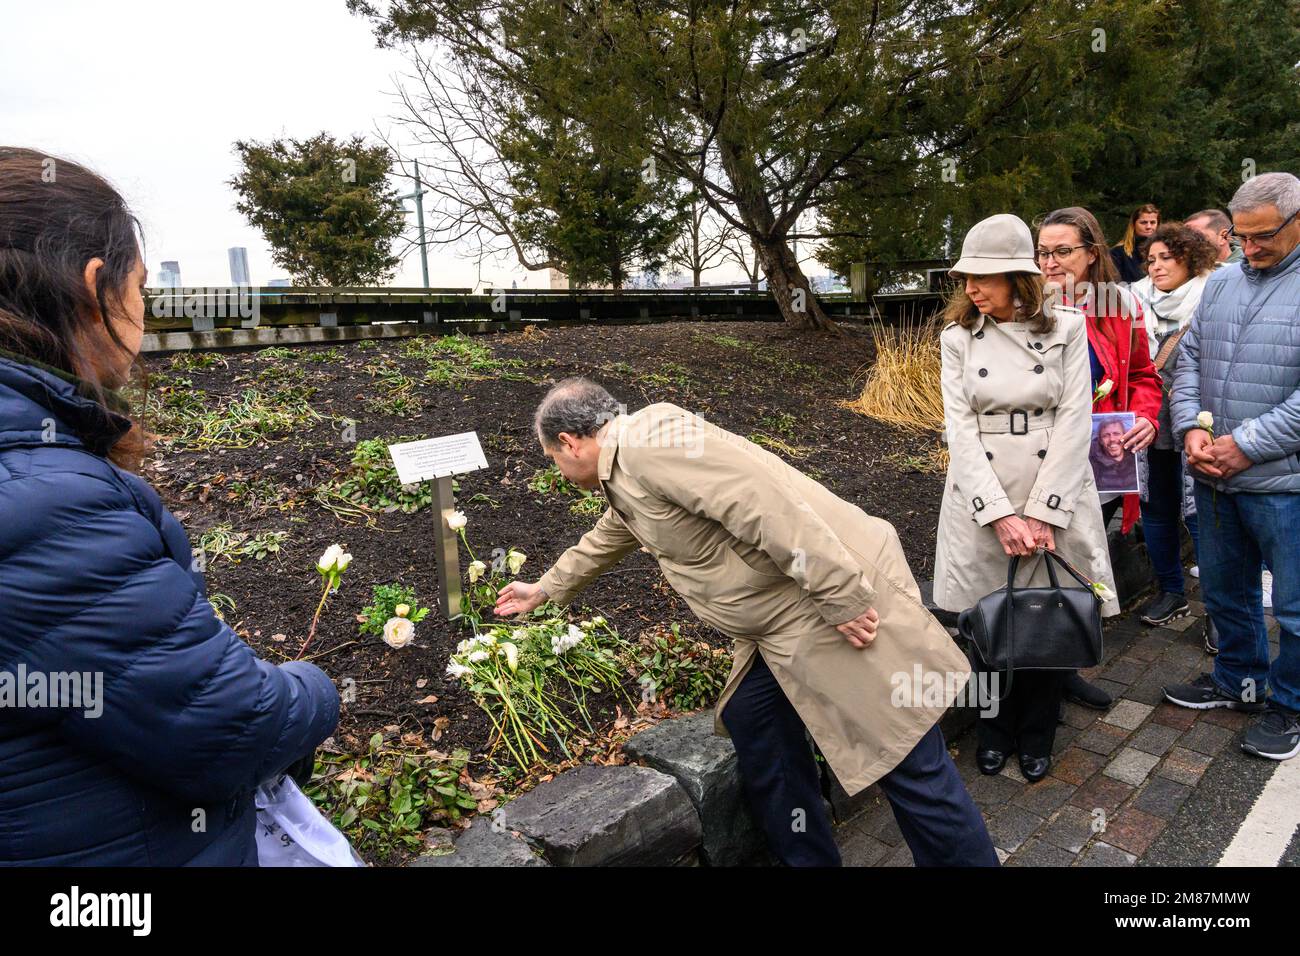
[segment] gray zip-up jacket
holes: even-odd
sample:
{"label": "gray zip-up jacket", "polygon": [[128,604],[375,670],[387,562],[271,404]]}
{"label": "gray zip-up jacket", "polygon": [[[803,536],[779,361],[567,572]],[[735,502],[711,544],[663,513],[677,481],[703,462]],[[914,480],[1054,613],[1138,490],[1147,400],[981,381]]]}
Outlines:
{"label": "gray zip-up jacket", "polygon": [[1255,464],[1226,481],[1212,481],[1193,471],[1195,477],[1223,491],[1261,493],[1300,492],[1300,245],[1275,266],[1265,270],[1254,269],[1247,262],[1212,272],[1192,321],[1179,346],[1181,354],[1174,377],[1170,414],[1180,443],[1203,409],[1213,414],[1215,437],[1230,433],[1244,454]]}

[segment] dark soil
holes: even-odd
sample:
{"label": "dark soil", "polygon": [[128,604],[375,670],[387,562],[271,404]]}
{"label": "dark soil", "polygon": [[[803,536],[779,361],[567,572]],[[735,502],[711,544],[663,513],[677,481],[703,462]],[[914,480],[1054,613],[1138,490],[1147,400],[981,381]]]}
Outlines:
{"label": "dark soil", "polygon": [[[341,542],[355,557],[338,593],[330,599],[309,655],[338,683],[353,679],[358,699],[345,707],[335,745],[360,752],[376,730],[420,735],[441,751],[463,747],[480,756],[489,739],[490,723],[459,684],[443,675],[451,649],[466,632],[438,618],[433,512],[379,514],[374,528],[345,522],[313,500],[313,489],[348,467],[352,448],[329,415],[355,419],[356,439],[436,436],[477,429],[489,463],[489,469],[461,477],[458,499],[469,517],[468,537],[482,556],[496,547],[516,547],[530,556],[522,576],[534,580],[595,521],[570,512],[569,499],[530,492],[527,481],[546,461],[531,436],[531,412],[550,384],[568,375],[587,374],[633,408],[661,399],[678,403],[741,435],[760,433],[782,440],[802,457],[784,456],[846,499],[895,523],[917,578],[929,577],[943,477],[912,470],[902,461],[934,447],[934,435],[909,435],[839,407],[837,401],[854,397],[873,352],[867,331],[849,326],[842,337],[810,337],[773,322],[558,328],[477,338],[499,358],[523,361],[509,372],[528,380],[505,380],[500,376],[417,389],[422,410],[406,419],[368,409],[365,402],[379,393],[365,366],[387,361],[417,379],[429,368],[424,359],[404,356],[405,339],[380,342],[377,347],[337,346],[330,362],[309,361],[316,347],[295,348],[292,358],[268,358],[258,352],[224,352],[225,367],[174,371],[171,356],[154,356],[146,363],[156,379],[184,377],[218,404],[264,382],[269,370],[304,369],[321,421],[309,429],[251,447],[182,451],[163,445],[160,468],[149,475],[197,544],[201,532],[225,522],[244,532],[289,531],[279,555],[208,562],[209,593],[229,595],[236,605],[225,617],[263,657],[276,661],[294,658],[303,642],[320,594],[314,562],[330,543]],[[698,623],[666,585],[649,555],[638,551],[589,589],[579,600],[602,613],[633,643],[645,629],[678,621],[684,633],[724,646],[725,638]],[[409,584],[434,611],[418,626],[416,644],[398,651],[358,632],[356,614],[370,601],[372,585],[391,582]],[[232,481],[268,478],[277,488],[263,503],[231,499]],[[612,719],[616,699],[612,694],[598,709]],[[495,501],[464,504],[480,492]]]}

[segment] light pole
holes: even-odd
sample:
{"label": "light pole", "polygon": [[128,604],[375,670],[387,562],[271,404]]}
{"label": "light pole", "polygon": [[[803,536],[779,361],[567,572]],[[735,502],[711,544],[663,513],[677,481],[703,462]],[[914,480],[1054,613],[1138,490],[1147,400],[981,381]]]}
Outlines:
{"label": "light pole", "polygon": [[420,176],[418,160],[414,160],[414,169],[415,191],[396,197],[402,200],[414,199],[417,218],[420,251],[422,268],[423,286],[427,289],[429,285],[429,278],[425,229],[424,222],[422,197],[428,192],[423,188]]}

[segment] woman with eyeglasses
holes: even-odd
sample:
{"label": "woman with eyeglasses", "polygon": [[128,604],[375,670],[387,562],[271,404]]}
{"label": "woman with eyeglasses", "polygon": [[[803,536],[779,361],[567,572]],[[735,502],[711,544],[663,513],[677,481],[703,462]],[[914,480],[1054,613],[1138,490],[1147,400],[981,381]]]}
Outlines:
{"label": "woman with eyeglasses", "polygon": [[[1007,583],[1008,557],[1021,557],[1016,585],[1043,586],[1049,581],[1043,549],[1055,551],[1090,578],[1114,588],[1099,503],[1088,459],[1091,434],[1085,318],[1079,310],[1047,302],[1028,226],[1017,217],[1003,213],[976,224],[964,238],[961,257],[950,272],[959,283],[943,314],[947,323],[941,335],[943,402],[950,460],[937,537],[934,589],[935,604],[955,611],[967,608]],[[1003,696],[1006,680],[980,684],[1002,699],[977,722],[976,764],[983,775],[999,774],[1013,750],[1027,781],[1039,781],[1049,770],[1062,692],[1062,671],[1016,671],[1011,692]],[[1103,615],[1117,614],[1119,607],[1112,599],[1103,606]]]}
{"label": "woman with eyeglasses", "polygon": [[[1136,424],[1122,436],[1124,448],[1132,453],[1147,448],[1157,435],[1162,394],[1160,377],[1153,365],[1147,339],[1144,312],[1138,299],[1121,284],[1099,223],[1089,211],[1081,207],[1068,207],[1051,212],[1040,224],[1036,255],[1047,284],[1058,290],[1064,302],[1080,309],[1086,317],[1086,323],[1093,413],[1134,412]],[[1111,696],[1075,673],[1066,682],[1065,699],[1102,711],[1111,705]],[[1101,500],[1105,526],[1119,508],[1123,507],[1122,533],[1127,534],[1140,515],[1138,494],[1121,496],[1105,495]]]}
{"label": "woman with eyeglasses", "polygon": [[1152,236],[1160,224],[1160,211],[1155,205],[1148,203],[1137,208],[1130,216],[1122,241],[1108,251],[1121,282],[1130,283],[1139,281],[1146,276],[1145,257],[1142,252],[1141,244]]}
{"label": "woman with eyeglasses", "polygon": [[[1200,301],[1208,277],[1214,269],[1218,251],[1201,233],[1180,223],[1166,223],[1143,243],[1149,277],[1131,286],[1131,291],[1144,303],[1149,349],[1158,372],[1166,382],[1159,414],[1157,438],[1148,450],[1149,475],[1146,501],[1141,503],[1144,538],[1156,577],[1158,592],[1143,610],[1140,620],[1155,627],[1189,614],[1181,556],[1182,504],[1185,496],[1181,449],[1175,444],[1169,414],[1169,387],[1178,359],[1178,344]],[[1198,536],[1195,513],[1187,515],[1186,523],[1194,544]],[[1218,650],[1211,632],[1206,633],[1206,648],[1211,654]]]}

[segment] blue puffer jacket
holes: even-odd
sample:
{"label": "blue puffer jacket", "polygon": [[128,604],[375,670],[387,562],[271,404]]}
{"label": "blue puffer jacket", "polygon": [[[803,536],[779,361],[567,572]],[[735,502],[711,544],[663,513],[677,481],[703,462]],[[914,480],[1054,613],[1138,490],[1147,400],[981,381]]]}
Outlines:
{"label": "blue puffer jacket", "polygon": [[[311,663],[272,665],[260,660],[212,611],[183,529],[147,484],[103,458],[130,423],[84,396],[75,381],[23,361],[0,358],[0,723],[0,863],[63,865],[256,865],[252,789],[313,750],[338,723],[338,694],[329,678]],[[82,698],[39,701],[39,680],[90,673]],[[94,701],[94,674],[102,675],[102,694]],[[14,693],[20,679],[29,692]]]}
{"label": "blue puffer jacket", "polygon": [[1172,420],[1180,441],[1203,409],[1213,413],[1215,436],[1231,433],[1243,453],[1256,464],[1224,482],[1195,476],[1227,492],[1300,492],[1300,250],[1299,246],[1274,267],[1259,271],[1246,263],[1212,272],[1188,330],[1179,344],[1181,353],[1175,374],[1170,408]]}

